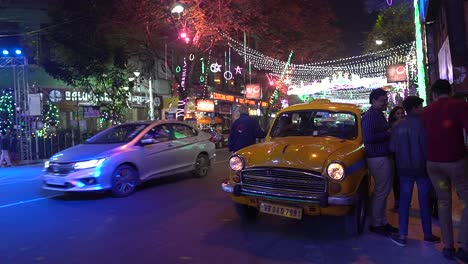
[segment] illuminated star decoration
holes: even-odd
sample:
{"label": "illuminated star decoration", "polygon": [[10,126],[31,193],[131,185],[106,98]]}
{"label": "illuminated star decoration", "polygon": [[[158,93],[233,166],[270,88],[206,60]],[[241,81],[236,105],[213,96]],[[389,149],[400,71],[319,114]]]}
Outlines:
{"label": "illuminated star decoration", "polygon": [[212,72],[221,72],[221,66],[223,65],[221,65],[216,62],[216,63],[211,64],[210,69]]}
{"label": "illuminated star decoration", "polygon": [[242,67],[241,69],[240,66],[237,66],[235,69],[235,73],[237,74],[241,74]]}

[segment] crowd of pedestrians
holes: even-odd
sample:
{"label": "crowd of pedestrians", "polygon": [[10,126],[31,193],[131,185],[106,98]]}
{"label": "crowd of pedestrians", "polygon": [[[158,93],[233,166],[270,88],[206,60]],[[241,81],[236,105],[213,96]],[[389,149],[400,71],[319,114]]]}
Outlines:
{"label": "crowd of pedestrians", "polygon": [[[447,259],[456,259],[468,264],[468,177],[464,161],[467,150],[463,130],[468,131],[468,102],[451,98],[451,84],[445,80],[437,80],[431,88],[432,103],[423,109],[423,99],[415,96],[408,96],[401,105],[391,111],[388,122],[383,113],[388,108],[388,94],[384,89],[376,89],[371,92],[369,98],[371,106],[362,118],[363,139],[366,151],[368,168],[375,182],[374,192],[371,201],[371,216],[370,231],[388,237],[398,245],[403,246],[407,244],[409,213],[414,185],[417,185],[422,230],[424,234],[424,242],[437,243],[442,240],[432,233],[433,202],[437,196],[438,218],[444,246],[442,253]],[[458,239],[458,250],[455,246],[452,219],[452,189],[456,190],[457,195],[462,205],[462,214]],[[399,214],[399,228],[389,225],[386,216],[387,199],[393,185],[395,207]]]}

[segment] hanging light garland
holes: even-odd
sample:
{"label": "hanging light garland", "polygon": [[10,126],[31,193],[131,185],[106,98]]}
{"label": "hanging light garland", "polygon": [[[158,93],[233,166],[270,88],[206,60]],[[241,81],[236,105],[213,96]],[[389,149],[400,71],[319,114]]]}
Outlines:
{"label": "hanging light garland", "polygon": [[9,89],[0,92],[0,132],[5,132],[12,128],[13,124],[14,116],[14,110],[13,93],[11,89]]}
{"label": "hanging light garland", "polygon": [[[386,65],[405,63],[411,63],[412,60],[408,60],[408,56],[414,48],[415,43],[407,43],[387,49],[366,54],[322,62],[302,64],[290,64],[291,73],[288,76],[296,83],[302,81],[311,82],[321,80],[334,74],[339,71],[345,72],[367,78],[384,76],[386,72]],[[286,62],[269,57],[251,48],[243,46],[245,45],[237,41],[224,34],[222,34],[228,41],[230,47],[241,56],[246,58],[255,68],[269,71],[278,78],[280,76]]]}

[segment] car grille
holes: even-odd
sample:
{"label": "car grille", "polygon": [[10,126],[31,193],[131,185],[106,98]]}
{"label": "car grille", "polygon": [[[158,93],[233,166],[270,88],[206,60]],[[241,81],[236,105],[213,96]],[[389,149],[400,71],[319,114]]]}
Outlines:
{"label": "car grille", "polygon": [[294,198],[308,198],[317,197],[325,193],[327,189],[327,180],[318,173],[314,172],[279,168],[257,168],[253,169],[246,169],[241,172],[241,176],[242,190],[248,192],[260,193],[265,195],[282,196]]}
{"label": "car grille", "polygon": [[56,175],[66,175],[75,170],[74,168],[74,164],[76,163],[63,163],[51,162],[48,167],[47,170],[48,173]]}

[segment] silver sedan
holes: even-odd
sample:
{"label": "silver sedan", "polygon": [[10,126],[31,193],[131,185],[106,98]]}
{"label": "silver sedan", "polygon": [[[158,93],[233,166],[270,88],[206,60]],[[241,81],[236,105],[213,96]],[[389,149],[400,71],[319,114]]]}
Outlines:
{"label": "silver sedan", "polygon": [[72,192],[106,190],[110,190],[114,196],[121,197],[131,195],[135,190],[137,185],[147,180],[192,171],[195,177],[203,177],[207,175],[211,162],[215,156],[215,145],[209,140],[211,135],[196,129],[182,122],[174,121],[161,121],[151,122],[147,121],[122,124],[107,129],[90,138],[85,143],[64,150],[52,156],[44,165],[43,189]]}

